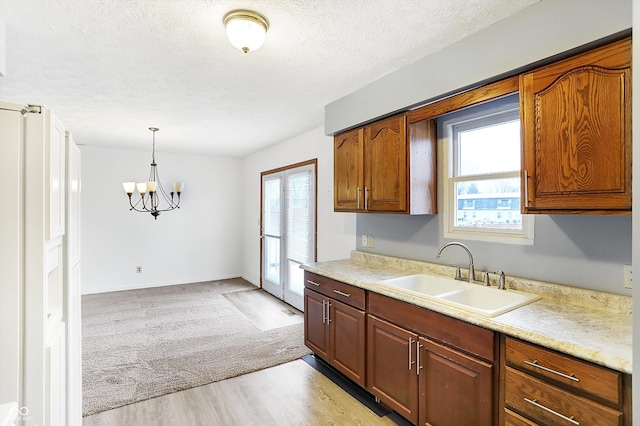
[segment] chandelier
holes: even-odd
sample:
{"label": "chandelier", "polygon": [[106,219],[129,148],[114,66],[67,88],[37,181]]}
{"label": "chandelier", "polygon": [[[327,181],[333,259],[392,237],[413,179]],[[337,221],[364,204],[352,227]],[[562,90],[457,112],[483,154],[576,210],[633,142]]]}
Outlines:
{"label": "chandelier", "polygon": [[[157,219],[161,212],[173,210],[179,208],[181,193],[184,186],[183,182],[173,182],[173,189],[168,196],[160,182],[155,157],[155,133],[160,129],[153,127],[148,128],[153,134],[153,141],[152,160],[149,177],[148,181],[140,183],[132,182],[123,182],[123,187],[128,196],[131,210],[139,212],[148,212]],[[134,205],[132,195],[137,187],[140,197]]]}

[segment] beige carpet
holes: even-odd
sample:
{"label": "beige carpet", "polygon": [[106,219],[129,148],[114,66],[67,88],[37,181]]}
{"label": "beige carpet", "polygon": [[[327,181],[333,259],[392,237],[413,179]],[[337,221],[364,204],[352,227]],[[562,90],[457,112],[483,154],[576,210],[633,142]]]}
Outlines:
{"label": "beige carpet", "polygon": [[[220,281],[82,296],[83,368],[83,415],[88,415],[135,402],[210,383],[294,360],[310,352],[304,345],[302,314],[284,304],[242,279]],[[251,313],[250,306],[254,307],[260,314]],[[270,320],[263,324],[265,317]]]}

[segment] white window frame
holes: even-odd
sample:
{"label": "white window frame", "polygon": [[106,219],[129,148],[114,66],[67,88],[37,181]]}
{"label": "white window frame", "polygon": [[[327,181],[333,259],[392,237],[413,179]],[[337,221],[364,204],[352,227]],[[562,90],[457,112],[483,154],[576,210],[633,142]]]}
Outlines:
{"label": "white window frame", "polygon": [[514,112],[518,114],[517,96],[512,96],[507,101],[490,103],[464,111],[452,114],[442,119],[443,139],[443,194],[443,232],[445,238],[473,240],[508,244],[529,245],[534,245],[534,215],[522,215],[522,230],[512,230],[462,227],[456,226],[456,201],[455,186],[457,182],[520,177],[520,169],[515,171],[461,176],[454,176],[457,152],[455,148],[456,142],[453,135],[454,127],[473,122],[480,123],[484,121],[495,120],[496,116],[513,117]]}

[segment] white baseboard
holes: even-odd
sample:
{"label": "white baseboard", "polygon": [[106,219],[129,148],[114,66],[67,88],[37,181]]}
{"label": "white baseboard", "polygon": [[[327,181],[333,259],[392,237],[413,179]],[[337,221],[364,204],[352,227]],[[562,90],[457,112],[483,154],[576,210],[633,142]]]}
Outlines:
{"label": "white baseboard", "polygon": [[249,282],[259,288],[260,288],[260,282],[248,277],[243,275],[241,278]]}

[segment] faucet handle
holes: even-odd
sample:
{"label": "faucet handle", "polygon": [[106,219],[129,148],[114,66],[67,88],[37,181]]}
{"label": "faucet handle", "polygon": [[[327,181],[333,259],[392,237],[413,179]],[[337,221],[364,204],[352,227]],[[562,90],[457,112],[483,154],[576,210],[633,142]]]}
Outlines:
{"label": "faucet handle", "polygon": [[456,267],[455,278],[457,280],[463,280],[463,278],[461,276],[461,270],[460,266],[458,266]]}
{"label": "faucet handle", "polygon": [[485,271],[487,272],[484,272],[483,284],[486,286],[490,286],[490,282],[489,271]]}
{"label": "faucet handle", "polygon": [[498,288],[502,290],[506,290],[505,274],[501,269],[494,273],[497,274],[499,277],[499,284]]}

